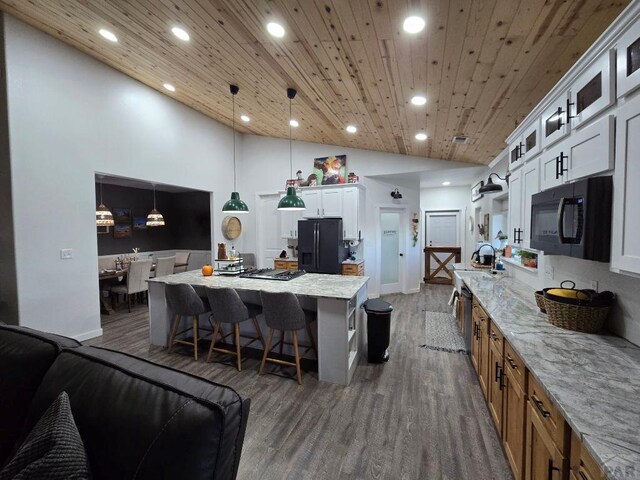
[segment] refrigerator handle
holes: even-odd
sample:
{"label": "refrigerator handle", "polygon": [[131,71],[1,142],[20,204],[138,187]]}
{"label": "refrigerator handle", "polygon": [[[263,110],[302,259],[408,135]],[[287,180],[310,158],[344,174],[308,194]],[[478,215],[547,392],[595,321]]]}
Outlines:
{"label": "refrigerator handle", "polygon": [[320,237],[320,232],[319,225],[320,224],[316,223],[315,228],[315,247],[314,245],[315,253],[315,269],[316,273],[318,272],[319,268],[320,261],[319,257]]}

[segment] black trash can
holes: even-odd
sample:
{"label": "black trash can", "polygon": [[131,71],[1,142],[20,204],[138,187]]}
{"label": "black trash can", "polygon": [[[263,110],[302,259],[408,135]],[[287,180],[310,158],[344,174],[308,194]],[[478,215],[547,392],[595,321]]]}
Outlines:
{"label": "black trash can", "polygon": [[390,322],[393,306],[387,302],[379,299],[369,299],[363,304],[367,317],[368,363],[379,363],[388,361],[389,357],[388,349],[390,341]]}

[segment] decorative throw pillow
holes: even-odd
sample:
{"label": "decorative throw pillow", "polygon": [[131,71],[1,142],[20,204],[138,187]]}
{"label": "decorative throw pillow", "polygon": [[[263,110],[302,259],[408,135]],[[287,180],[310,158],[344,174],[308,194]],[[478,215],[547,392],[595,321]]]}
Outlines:
{"label": "decorative throw pillow", "polygon": [[81,438],[74,421],[67,392],[62,392],[50,406],[33,428],[18,450],[15,455],[0,473],[0,480],[70,480],[90,479],[87,456]]}

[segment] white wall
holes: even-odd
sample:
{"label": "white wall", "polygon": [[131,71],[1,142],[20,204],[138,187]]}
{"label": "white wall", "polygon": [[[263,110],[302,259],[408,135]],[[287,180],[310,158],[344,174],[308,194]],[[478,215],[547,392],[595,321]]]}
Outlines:
{"label": "white wall", "polygon": [[[219,205],[227,199],[231,190],[230,173],[232,140],[230,129],[157,92],[45,34],[4,15],[14,216],[19,312],[21,325],[86,339],[101,333],[98,298],[97,246],[94,213],[96,204],[94,174],[100,172],[215,192],[215,203]],[[220,237],[220,216],[218,207],[213,209],[214,237]],[[73,248],[73,259],[61,261],[59,251],[63,248]]]}
{"label": "white wall", "polygon": [[[433,169],[452,168],[452,162],[334,146],[295,141],[293,145],[293,173],[300,169],[305,177],[311,173],[314,158],[330,155],[347,154],[347,170],[359,174],[361,182],[366,188],[366,226],[363,233],[363,248],[366,274],[371,277],[368,291],[374,296],[378,294],[378,268],[376,260],[376,206],[395,204],[407,205],[409,218],[413,213],[420,213],[419,175],[404,181],[400,185],[380,176],[396,173],[417,172]],[[242,158],[239,167],[239,189],[242,198],[249,203],[250,210],[254,202],[255,194],[283,190],[286,179],[290,177],[288,140],[250,135],[244,135],[241,148]],[[413,248],[409,227],[407,222],[407,291],[418,291],[421,278],[421,240]],[[243,251],[255,251],[255,212],[251,211],[244,225],[246,235],[241,247]],[[398,185],[403,196],[402,201],[393,201],[389,193]],[[287,243],[283,240],[283,249]]]}

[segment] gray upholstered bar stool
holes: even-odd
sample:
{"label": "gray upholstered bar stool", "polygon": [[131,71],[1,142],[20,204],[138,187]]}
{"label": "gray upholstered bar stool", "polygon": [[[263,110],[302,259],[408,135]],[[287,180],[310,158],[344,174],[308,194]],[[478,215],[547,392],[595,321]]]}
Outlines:
{"label": "gray upholstered bar stool", "polygon": [[[264,317],[270,330],[259,371],[259,375],[263,374],[265,363],[268,362],[296,367],[297,383],[302,384],[300,360],[309,350],[314,350],[317,359],[317,351],[311,330],[310,323],[316,320],[316,313],[305,310],[301,307],[297,297],[291,292],[271,293],[262,291],[261,295]],[[294,351],[295,363],[268,357],[271,350],[279,345],[281,354],[284,344],[293,345]],[[310,345],[299,345],[297,331],[305,328],[310,340]],[[281,337],[279,342],[271,346],[275,329],[281,332]],[[285,342],[285,332],[292,332],[292,343]],[[300,356],[299,347],[305,347],[304,352]]]}
{"label": "gray upholstered bar stool", "polygon": [[[199,315],[210,312],[208,301],[203,301],[192,286],[188,284],[165,284],[165,299],[170,310],[175,316],[174,322],[171,331],[168,349],[169,353],[176,342],[182,344],[193,346],[194,350],[194,357],[197,362],[198,356]],[[184,317],[192,317],[192,325],[179,333],[178,331],[179,325]],[[193,342],[191,342],[181,339],[175,337],[189,330],[193,330]]]}
{"label": "gray upholstered bar stool", "polygon": [[[256,341],[260,341],[264,349],[265,344],[257,318],[262,312],[262,307],[258,305],[244,303],[234,288],[206,288],[207,297],[211,306],[212,316],[214,323],[214,331],[209,350],[207,361],[209,362],[214,351],[228,354],[236,356],[237,369],[241,372],[241,364],[242,360],[241,353],[242,348],[249,346]],[[239,323],[252,319],[257,336],[247,336],[240,333]],[[214,346],[220,333],[220,339],[224,340],[228,337],[234,335],[235,351]],[[222,331],[222,323],[233,325],[233,331],[226,334]],[[240,338],[251,339],[248,343],[241,345]]]}

